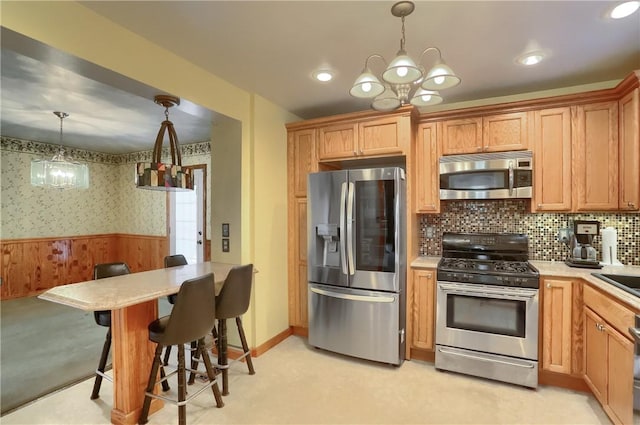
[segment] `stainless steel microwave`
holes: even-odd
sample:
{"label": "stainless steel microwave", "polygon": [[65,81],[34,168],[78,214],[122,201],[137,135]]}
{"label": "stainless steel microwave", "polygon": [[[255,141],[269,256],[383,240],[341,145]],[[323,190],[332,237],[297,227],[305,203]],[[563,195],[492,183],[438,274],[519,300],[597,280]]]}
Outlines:
{"label": "stainless steel microwave", "polygon": [[516,151],[512,152],[444,156],[439,159],[440,200],[465,199],[495,199],[532,198],[533,166],[533,156],[531,151]]}

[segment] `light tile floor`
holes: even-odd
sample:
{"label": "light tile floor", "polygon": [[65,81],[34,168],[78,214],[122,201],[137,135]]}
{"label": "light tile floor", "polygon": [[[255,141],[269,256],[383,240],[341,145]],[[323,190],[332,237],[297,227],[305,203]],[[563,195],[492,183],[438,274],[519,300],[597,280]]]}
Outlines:
{"label": "light tile floor", "polygon": [[[217,409],[211,392],[205,391],[187,405],[187,423],[193,424],[478,424],[610,424],[593,395],[545,386],[535,390],[452,373],[436,371],[433,364],[417,361],[407,361],[400,367],[379,364],[337,355],[308,346],[305,339],[292,336],[253,361],[257,373],[251,377],[243,363],[235,363],[230,370],[230,395],[224,397],[225,407]],[[0,419],[3,425],[22,424],[109,424],[112,395],[112,385],[104,382],[100,400],[90,401],[92,379],[38,400]],[[150,417],[150,424],[177,424],[177,407],[167,403],[164,408]],[[172,391],[178,386],[173,382]]]}

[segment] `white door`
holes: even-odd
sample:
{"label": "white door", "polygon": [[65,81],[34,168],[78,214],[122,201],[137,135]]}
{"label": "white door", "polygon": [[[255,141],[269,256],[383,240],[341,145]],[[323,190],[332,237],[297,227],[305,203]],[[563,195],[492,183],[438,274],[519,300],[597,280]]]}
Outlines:
{"label": "white door", "polygon": [[204,253],[205,231],[204,225],[205,209],[206,208],[204,199],[205,187],[205,168],[193,168],[194,190],[190,191],[170,192],[170,224],[169,228],[170,238],[170,254],[181,254],[185,256],[189,264],[204,262]]}

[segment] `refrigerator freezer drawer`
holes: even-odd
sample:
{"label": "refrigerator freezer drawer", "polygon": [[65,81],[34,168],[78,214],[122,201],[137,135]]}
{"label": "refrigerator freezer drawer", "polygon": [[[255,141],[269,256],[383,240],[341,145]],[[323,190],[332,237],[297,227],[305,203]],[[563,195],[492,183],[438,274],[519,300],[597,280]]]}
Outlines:
{"label": "refrigerator freezer drawer", "polygon": [[349,289],[315,284],[309,284],[309,343],[316,347],[343,354],[365,359],[399,365],[404,358],[404,325],[400,320],[400,302],[401,294]]}

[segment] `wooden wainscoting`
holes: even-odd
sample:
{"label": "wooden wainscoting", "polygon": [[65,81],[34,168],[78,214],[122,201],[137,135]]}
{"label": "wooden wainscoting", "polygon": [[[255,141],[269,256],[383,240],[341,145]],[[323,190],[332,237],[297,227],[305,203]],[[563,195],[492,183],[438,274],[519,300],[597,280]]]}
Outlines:
{"label": "wooden wainscoting", "polygon": [[169,243],[167,237],[123,234],[103,234],[56,238],[18,239],[0,241],[2,261],[0,272],[1,281],[0,288],[0,300],[36,295],[50,288],[70,283],[85,281],[92,279],[94,264],[123,261],[128,264],[132,272],[146,271],[163,267],[163,258],[168,252]]}

